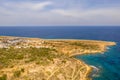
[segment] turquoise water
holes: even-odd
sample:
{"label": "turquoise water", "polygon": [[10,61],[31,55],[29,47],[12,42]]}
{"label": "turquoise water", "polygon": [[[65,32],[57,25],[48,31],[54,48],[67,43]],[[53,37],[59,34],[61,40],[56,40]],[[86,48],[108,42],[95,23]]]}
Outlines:
{"label": "turquoise water", "polygon": [[120,80],[120,27],[114,27],[116,26],[108,27],[110,26],[104,27],[105,26],[93,27],[89,26],[85,27],[77,27],[73,26],[69,27],[70,26],[63,27],[65,26],[49,27],[36,27],[32,26],[34,27],[0,27],[0,35],[11,36],[31,37],[35,37],[44,38],[53,39],[57,38],[64,39],[83,39],[98,40],[113,41],[117,42],[117,45],[112,47],[109,47],[108,51],[103,54],[85,55],[80,56],[76,56],[76,58],[81,59],[87,63],[87,64],[92,65],[98,68],[98,69],[97,73],[96,70],[93,75],[89,76],[93,78],[93,80]]}
{"label": "turquoise water", "polygon": [[76,56],[76,58],[81,59],[86,63],[90,65],[92,65],[98,68],[98,72],[97,72],[91,76],[93,79],[94,80],[120,80],[120,71],[119,73],[120,69],[120,47],[118,43],[116,46],[110,47],[109,48],[104,54],[99,54],[101,53],[90,55],[90,54],[88,55]]}

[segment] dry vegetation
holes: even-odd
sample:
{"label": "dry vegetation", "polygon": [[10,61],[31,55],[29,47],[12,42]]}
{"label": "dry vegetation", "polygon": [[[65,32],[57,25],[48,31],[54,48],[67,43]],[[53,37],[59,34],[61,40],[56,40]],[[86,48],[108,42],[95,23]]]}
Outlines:
{"label": "dry vegetation", "polygon": [[96,41],[84,40],[50,40],[27,38],[12,37],[8,37],[2,36],[4,37],[0,37],[0,80],[87,80],[91,78],[88,78],[88,74],[91,70],[91,67],[87,65],[82,61],[81,60],[77,60],[70,56],[81,54],[94,53],[100,53],[105,51],[107,46],[115,45],[115,43],[113,42]]}
{"label": "dry vegetation", "polygon": [[105,51],[106,51],[107,46],[111,46],[116,44],[113,42],[100,41],[88,40],[45,40],[44,45],[50,46],[58,51],[58,52],[69,55],[70,56],[76,55],[79,54],[77,55],[84,54],[99,53],[101,53]]}

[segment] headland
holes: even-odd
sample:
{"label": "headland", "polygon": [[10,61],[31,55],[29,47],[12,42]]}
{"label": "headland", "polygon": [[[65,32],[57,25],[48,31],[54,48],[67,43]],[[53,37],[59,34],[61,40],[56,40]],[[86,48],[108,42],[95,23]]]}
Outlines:
{"label": "headland", "polygon": [[74,58],[74,56],[79,55],[85,54],[89,54],[102,53],[106,51],[108,46],[112,46],[117,44],[114,42],[103,41],[89,40],[83,40],[65,39],[47,39],[33,38],[17,37],[5,36],[1,36],[0,39],[0,80],[88,80],[92,79],[88,77],[89,73],[92,71],[92,67],[86,64],[81,60],[78,60]]}

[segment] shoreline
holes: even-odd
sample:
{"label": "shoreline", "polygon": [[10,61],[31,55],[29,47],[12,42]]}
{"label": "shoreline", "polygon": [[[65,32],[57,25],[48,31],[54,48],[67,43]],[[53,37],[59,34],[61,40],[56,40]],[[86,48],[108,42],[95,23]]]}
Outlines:
{"label": "shoreline", "polygon": [[[116,42],[112,42],[114,43],[111,45],[106,46],[104,50],[105,51],[98,52],[86,53],[79,53],[70,55],[70,57],[72,57],[84,55],[91,54],[89,55],[98,54],[102,54],[108,50],[109,46],[115,46],[116,44]],[[94,76],[94,73],[92,73],[94,69],[98,68],[93,65],[89,65],[82,60],[84,62],[89,68],[89,69],[86,73],[86,80],[92,80],[91,76],[92,77],[93,74]],[[78,59],[74,58],[74,59],[79,60],[80,60],[82,59]]]}
{"label": "shoreline", "polygon": [[[84,79],[82,80],[91,80],[91,78],[89,78],[89,76],[93,69],[93,67],[92,67],[84,62],[84,61],[80,59],[81,60],[74,58],[74,56],[80,55],[78,56],[85,54],[95,54],[99,53],[102,54],[102,53],[107,51],[107,47],[116,45],[116,43],[114,42],[105,41],[95,40],[89,40],[73,39],[48,39],[36,38],[20,37],[4,36],[0,36],[0,39],[4,38],[3,39],[3,43],[5,39],[5,42],[7,42],[7,40],[9,45],[8,46],[7,45],[8,49],[10,44],[10,46],[15,47],[15,49],[25,48],[29,48],[31,47],[40,49],[38,48],[47,48],[54,49],[58,52],[57,54],[61,53],[63,55],[65,54],[66,55],[71,59],[73,59],[70,57],[73,57],[74,60],[80,64],[80,65],[84,66],[86,70],[83,74],[84,74],[82,78]],[[20,41],[19,44],[20,45],[16,45],[15,41],[16,42],[17,42]],[[3,45],[2,41],[1,42]],[[68,59],[67,61],[69,61]],[[19,39],[16,39],[17,38]],[[72,63],[72,60],[71,61]]]}
{"label": "shoreline", "polygon": [[1,36],[0,34],[0,39],[1,37],[4,38],[2,37],[7,38],[7,37],[10,38],[17,38],[30,39],[39,39],[46,40],[59,41],[87,41],[100,42],[112,42],[117,43],[113,41],[98,40],[90,39],[75,39],[69,38],[71,39],[63,38],[54,38],[56,39],[52,38],[46,38],[34,37],[25,37],[19,36],[21,37],[17,36]]}
{"label": "shoreline", "polygon": [[107,51],[108,51],[110,46],[115,46],[116,44],[116,42],[112,42],[112,44],[105,46],[103,51],[92,51],[94,52],[90,51],[92,52],[83,53],[79,53],[71,54],[70,57],[78,56],[86,54],[102,54]]}

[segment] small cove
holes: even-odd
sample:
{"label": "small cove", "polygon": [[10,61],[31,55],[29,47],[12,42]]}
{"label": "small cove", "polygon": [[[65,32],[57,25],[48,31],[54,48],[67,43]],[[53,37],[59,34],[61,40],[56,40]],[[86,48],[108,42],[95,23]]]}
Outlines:
{"label": "small cove", "polygon": [[118,72],[120,69],[119,62],[120,64],[120,55],[119,44],[115,45],[117,46],[108,47],[110,48],[103,54],[97,53],[99,54],[88,54],[77,56],[75,56],[75,58],[83,60],[85,63],[91,66],[94,66],[94,70],[93,71],[90,75],[90,78],[91,76],[93,80],[114,80],[112,79],[116,80],[120,80],[120,73]]}

